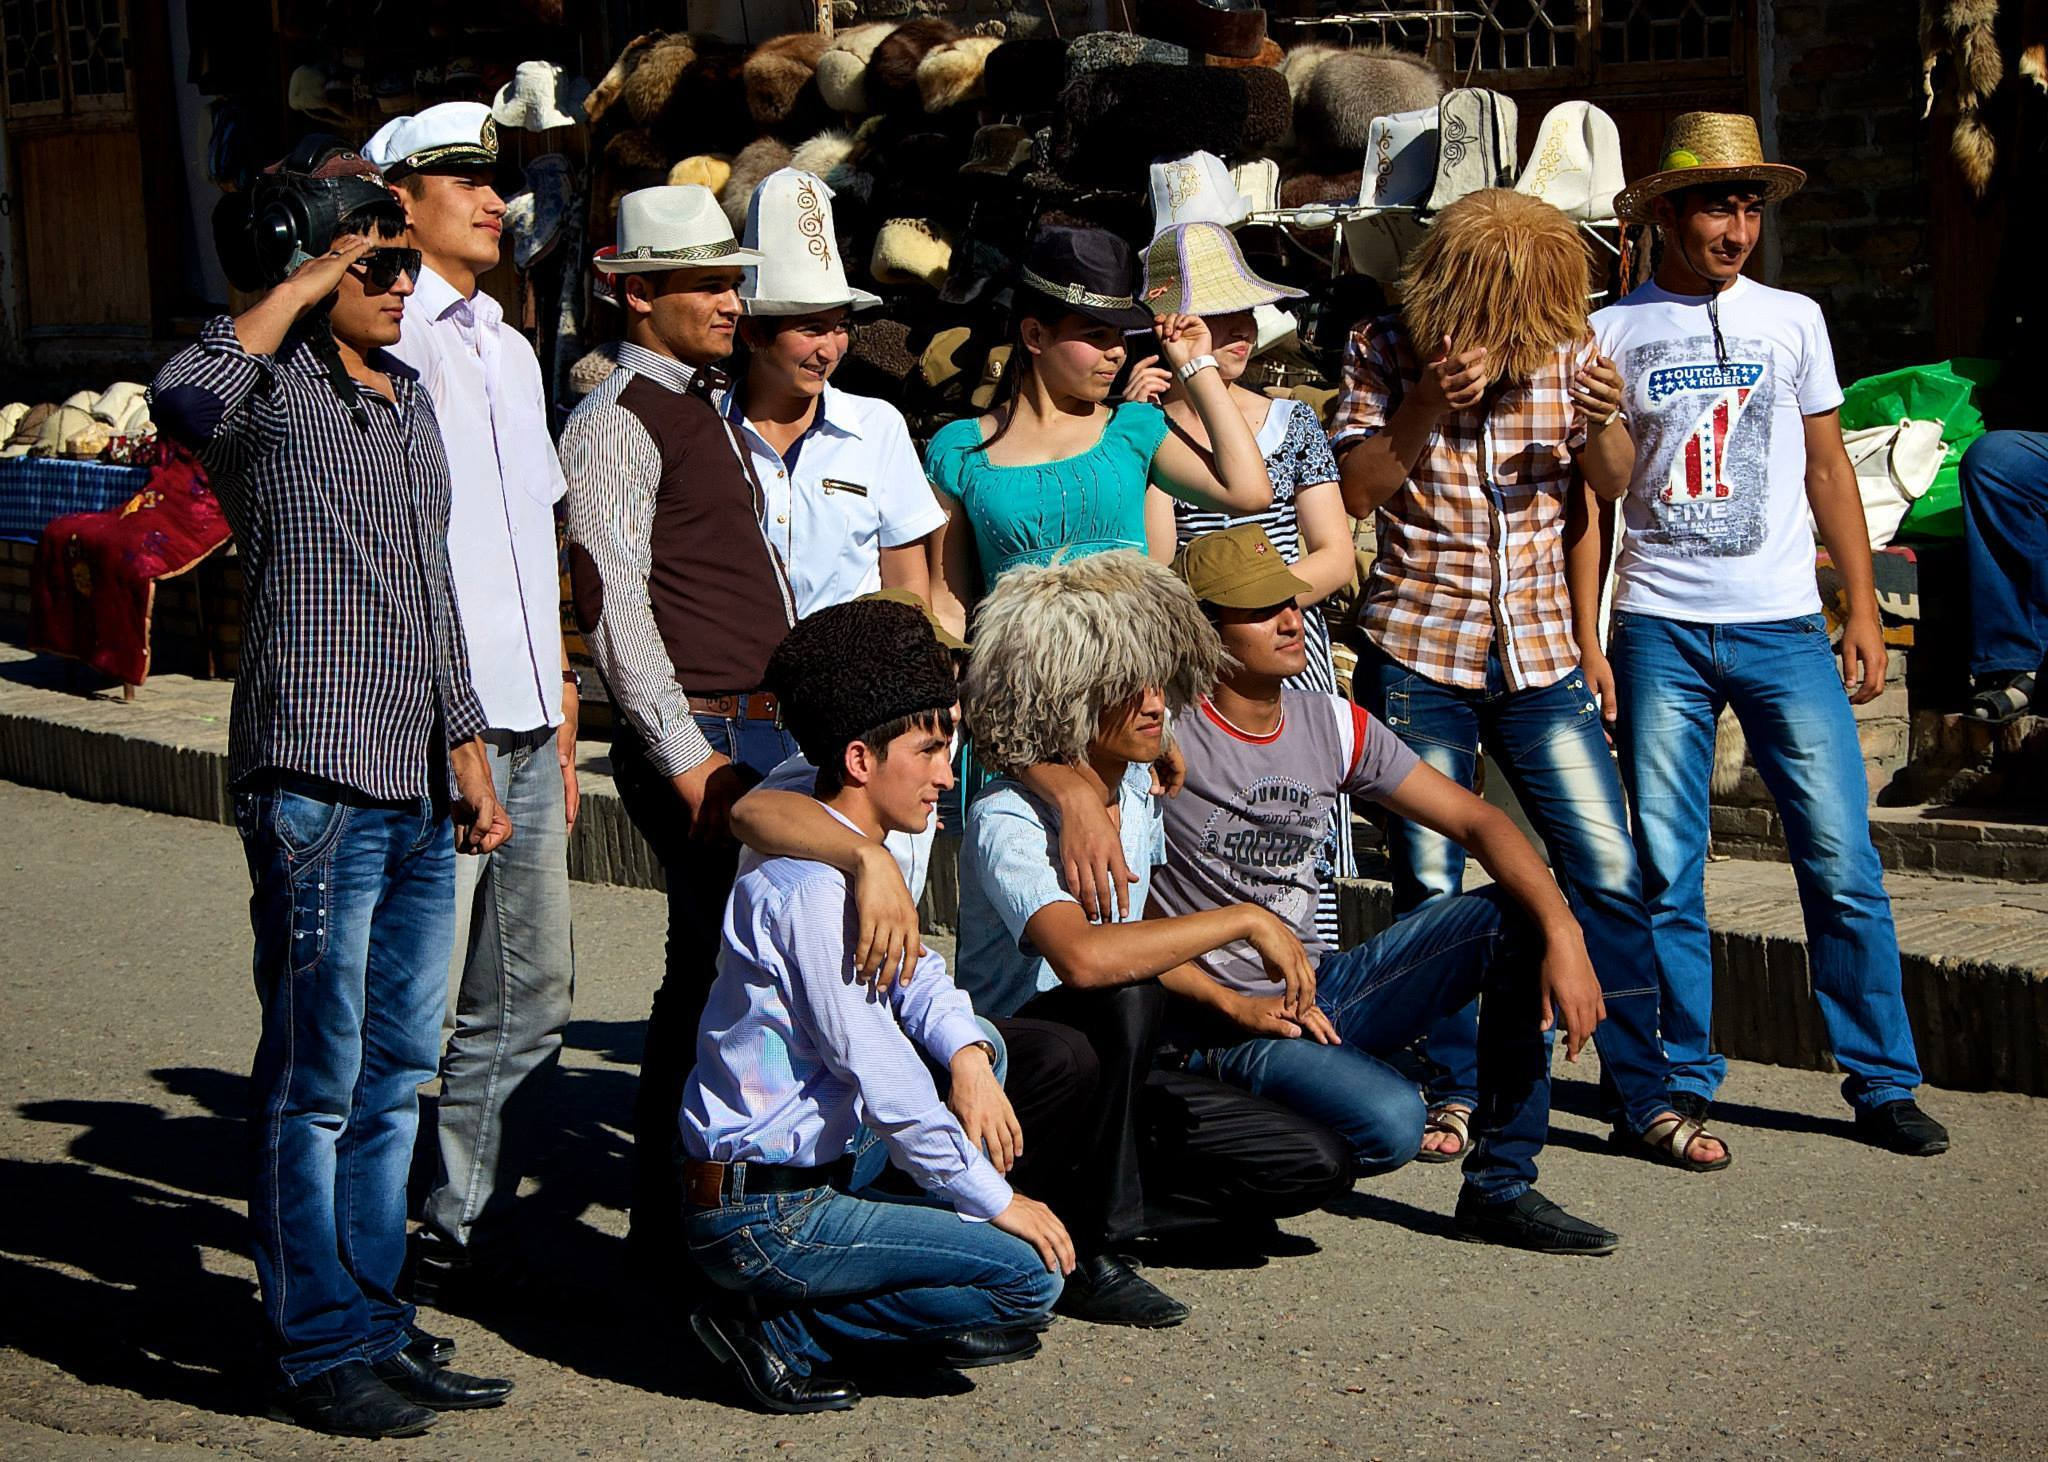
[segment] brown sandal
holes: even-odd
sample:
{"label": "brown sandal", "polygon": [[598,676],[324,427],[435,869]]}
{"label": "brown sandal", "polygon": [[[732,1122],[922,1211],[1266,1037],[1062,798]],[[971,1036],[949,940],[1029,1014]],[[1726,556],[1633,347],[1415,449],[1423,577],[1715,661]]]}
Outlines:
{"label": "brown sandal", "polygon": [[[1726,1168],[1732,1164],[1732,1150],[1724,1139],[1707,1129],[1701,1119],[1668,1113],[1655,1120],[1641,1134],[1629,1134],[1621,1126],[1615,1129],[1614,1138],[1640,1156],[1694,1173],[1715,1172]],[[1704,1139],[1719,1143],[1724,1155],[1717,1161],[1707,1162],[1690,1156],[1695,1144]]]}
{"label": "brown sandal", "polygon": [[1435,1134],[1454,1136],[1460,1141],[1460,1148],[1454,1152],[1426,1149],[1418,1150],[1415,1161],[1425,1163],[1441,1163],[1461,1160],[1468,1154],[1471,1144],[1469,1123],[1474,1111],[1462,1105],[1442,1104],[1429,1108],[1423,1137]]}

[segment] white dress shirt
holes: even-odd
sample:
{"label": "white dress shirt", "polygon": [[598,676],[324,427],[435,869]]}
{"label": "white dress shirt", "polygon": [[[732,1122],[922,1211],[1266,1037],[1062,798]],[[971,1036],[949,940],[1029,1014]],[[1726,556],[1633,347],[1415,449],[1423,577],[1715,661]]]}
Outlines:
{"label": "white dress shirt", "polygon": [[453,487],[448,546],[475,688],[491,728],[521,732],[560,725],[563,693],[559,566],[553,506],[567,490],[548,428],[540,369],[532,347],[518,331],[504,328],[501,306],[484,292],[468,300],[432,269],[423,267],[404,312],[402,339],[390,352],[417,371],[436,408]]}
{"label": "white dress shirt", "polygon": [[946,515],[933,493],[900,411],[883,400],[835,390],[826,384],[814,422],[794,446],[792,469],[744,415],[744,392],[736,387],[728,397],[728,415],[740,425],[766,498],[764,526],[787,570],[799,617],[881,588],[880,551],[917,542],[944,524]]}

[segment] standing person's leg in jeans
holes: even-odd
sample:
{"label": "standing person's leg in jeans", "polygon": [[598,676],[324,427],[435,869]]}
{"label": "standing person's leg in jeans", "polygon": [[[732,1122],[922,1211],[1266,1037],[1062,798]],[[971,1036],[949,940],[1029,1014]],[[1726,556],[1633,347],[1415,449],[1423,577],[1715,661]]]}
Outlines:
{"label": "standing person's leg in jeans", "polygon": [[[1441,684],[1412,671],[1369,645],[1354,676],[1355,699],[1390,728],[1432,768],[1469,790],[1475,789],[1481,743],[1479,693]],[[1454,841],[1390,813],[1385,815],[1395,920],[1409,918],[1431,900],[1461,893],[1466,861],[1465,850]],[[1477,1106],[1478,1006],[1476,1002],[1442,1016],[1417,1044],[1422,1078],[1433,1114],[1446,1109],[1471,1113]],[[1463,1154],[1455,1130],[1426,1133],[1424,1161],[1440,1161]],[[1428,1155],[1441,1147],[1444,1158]],[[1498,676],[1497,667],[1490,666],[1490,679]]]}
{"label": "standing person's leg in jeans", "polygon": [[447,813],[425,802],[377,803],[313,779],[281,776],[266,788],[237,791],[234,806],[254,887],[250,904],[262,1029],[252,1069],[250,1222],[260,1290],[275,1363],[284,1382],[296,1386],[345,1361],[380,1362],[406,1346],[412,1309],[395,1294],[406,1247],[406,1186],[417,1127],[419,1086],[433,1076],[452,934],[454,846]]}
{"label": "standing person's leg in jeans", "polygon": [[[683,1088],[694,1059],[697,1028],[715,972],[724,910],[737,869],[739,846],[730,836],[707,842],[691,837],[689,811],[671,782],[648,763],[636,736],[622,730],[614,742],[614,778],[629,816],[653,849],[665,875],[669,917],[663,979],[654,996],[647,1024],[634,1117],[634,1154],[630,1240],[645,1262],[666,1268],[676,1264],[675,1246],[669,1241],[682,1196],[672,1157]],[[699,715],[694,718],[713,749],[760,777],[795,750],[793,741],[773,722]]]}
{"label": "standing person's leg in jeans", "polygon": [[[1970,669],[1981,693],[1990,693],[2018,676],[2037,676],[2048,653],[2048,433],[1998,431],[1983,436],[1965,452],[1960,471],[1972,616]],[[2014,707],[1993,700],[1993,707],[2006,714]],[[2029,703],[2038,710],[2037,695]]]}
{"label": "standing person's leg in jeans", "polygon": [[[437,1129],[440,1176],[423,1207],[425,1246],[449,1257],[471,1253],[473,1237],[488,1245],[498,1218],[517,1196],[570,1013],[574,978],[564,785],[552,730],[532,733],[489,732],[485,734],[494,786],[518,834],[494,853],[457,860],[455,1028],[442,1057]],[[432,1303],[430,1265],[415,1265],[415,1300]]]}

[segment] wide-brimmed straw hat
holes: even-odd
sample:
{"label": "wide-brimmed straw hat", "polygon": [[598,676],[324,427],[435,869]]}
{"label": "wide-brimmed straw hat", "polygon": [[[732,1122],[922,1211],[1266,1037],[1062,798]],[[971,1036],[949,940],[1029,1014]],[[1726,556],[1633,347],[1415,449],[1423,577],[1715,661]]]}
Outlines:
{"label": "wide-brimmed straw hat", "polygon": [[1742,181],[1758,186],[1766,203],[1785,198],[1802,187],[1807,175],[1798,167],[1766,161],[1756,121],[1747,115],[1690,111],[1669,123],[1661,152],[1660,170],[1630,184],[1614,200],[1615,215],[1624,222],[1650,223],[1653,199],[1678,189]]}
{"label": "wide-brimmed straw hat", "polygon": [[1144,263],[1144,306],[1157,314],[1223,315],[1244,312],[1282,300],[1306,297],[1303,290],[1271,283],[1252,272],[1233,234],[1221,224],[1195,221],[1162,230],[1147,248]]}

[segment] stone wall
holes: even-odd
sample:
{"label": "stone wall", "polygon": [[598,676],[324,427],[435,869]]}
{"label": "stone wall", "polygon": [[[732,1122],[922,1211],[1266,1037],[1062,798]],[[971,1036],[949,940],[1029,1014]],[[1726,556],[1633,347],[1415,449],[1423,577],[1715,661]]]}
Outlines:
{"label": "stone wall", "polygon": [[1808,186],[1777,209],[1776,284],[1816,297],[1826,310],[1843,382],[1877,371],[1940,358],[1928,259],[1932,198],[1927,170],[1928,123],[1922,121],[1915,7],[1883,0],[1764,0],[1759,51],[1764,115],[1780,158],[1809,172]]}

